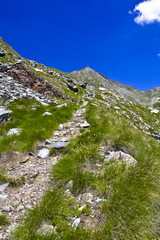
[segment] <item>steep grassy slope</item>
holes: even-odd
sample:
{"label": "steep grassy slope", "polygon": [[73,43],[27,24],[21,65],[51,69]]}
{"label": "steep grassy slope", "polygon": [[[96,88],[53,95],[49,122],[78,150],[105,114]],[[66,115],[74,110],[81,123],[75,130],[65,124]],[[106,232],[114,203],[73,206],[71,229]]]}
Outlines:
{"label": "steep grassy slope", "polygon": [[[113,110],[107,111],[101,104],[97,107],[89,104],[86,116],[91,125],[90,130],[72,141],[72,142],[66,149],[61,160],[52,168],[51,176],[54,183],[54,188],[45,194],[40,205],[28,213],[23,226],[19,227],[15,234],[15,239],[74,239],[92,239],[96,240],[109,239],[125,239],[129,240],[138,239],[157,239],[156,225],[157,207],[159,199],[159,146],[156,141],[130,126],[125,119],[117,114]],[[88,204],[88,209],[79,210],[78,197],[85,192],[89,192],[103,199],[100,209],[99,218],[102,218],[102,222],[93,229],[87,229],[82,225],[75,229],[70,225],[71,217],[76,216],[80,217],[84,214],[89,214],[88,211],[92,211],[92,204]],[[106,163],[100,153],[101,146],[107,149],[108,145],[131,153],[137,159],[137,165],[128,167],[125,165],[112,160]],[[56,230],[48,235],[40,235],[38,230],[44,221],[49,222]],[[73,196],[72,198],[64,196],[66,182],[73,180],[73,185],[71,189]],[[96,169],[99,164],[99,171],[93,173],[89,166],[92,166],[92,169]]]}

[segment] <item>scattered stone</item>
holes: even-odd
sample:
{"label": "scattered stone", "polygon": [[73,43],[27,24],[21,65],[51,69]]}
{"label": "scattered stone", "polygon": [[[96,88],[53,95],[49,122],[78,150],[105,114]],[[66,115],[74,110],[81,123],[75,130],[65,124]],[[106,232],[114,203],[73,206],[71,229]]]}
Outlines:
{"label": "scattered stone", "polygon": [[9,183],[5,183],[5,184],[0,185],[0,193],[4,192],[4,190],[8,187]]}
{"label": "scattered stone", "polygon": [[99,90],[102,91],[106,91],[106,88],[100,87],[99,86]]}
{"label": "scattered stone", "polygon": [[86,89],[87,83],[88,82],[83,82],[85,83],[81,83],[80,86],[81,87],[85,89]]}
{"label": "scattered stone", "polygon": [[36,178],[39,174],[39,172],[37,171],[35,172],[30,173],[30,180],[32,178]]}
{"label": "scattered stone", "polygon": [[2,50],[0,50],[0,57],[4,57],[5,56],[5,52]]}
{"label": "scattered stone", "polygon": [[133,157],[128,154],[125,154],[125,153],[121,151],[116,151],[118,152],[110,152],[111,159],[117,161],[119,161],[127,165],[128,166],[135,166],[137,162]]}
{"label": "scattered stone", "polygon": [[8,195],[4,194],[0,194],[0,202],[5,202],[7,198]]}
{"label": "scattered stone", "polygon": [[80,124],[80,127],[83,128],[89,128],[90,126],[89,122],[88,124],[87,121],[85,121],[85,122]]}
{"label": "scattered stone", "polygon": [[29,152],[29,156],[35,156],[35,153],[33,152]]}
{"label": "scattered stone", "polygon": [[73,185],[73,180],[71,180],[66,184],[65,188],[66,186],[66,189],[72,189]]}
{"label": "scattered stone", "polygon": [[54,234],[52,233],[56,233],[56,227],[53,227],[55,226],[48,224],[50,223],[43,223],[39,229],[38,229],[37,233],[42,236]]}
{"label": "scattered stone", "polygon": [[51,144],[51,141],[48,139],[45,140],[45,145],[47,145]]}
{"label": "scattered stone", "polygon": [[75,230],[79,225],[81,220],[82,219],[78,218],[75,220],[74,221],[72,225],[72,226]]}
{"label": "scattered stone", "polygon": [[29,161],[29,159],[31,158],[27,157],[23,159],[19,162],[22,164],[23,164]]}
{"label": "scattered stone", "polygon": [[56,142],[58,143],[54,143],[51,148],[60,149],[66,147],[66,145],[69,143],[65,142]]}
{"label": "scattered stone", "polygon": [[35,110],[41,106],[39,105],[34,105],[33,104],[32,109]]}
{"label": "scattered stone", "polygon": [[25,204],[24,208],[27,209],[32,209],[32,206],[29,204]]}
{"label": "scattered stone", "polygon": [[154,109],[150,112],[153,113],[158,114],[159,112],[159,110],[158,109]]}
{"label": "scattered stone", "polygon": [[87,205],[86,204],[82,205],[79,209],[79,211],[81,211],[86,208]]}
{"label": "scattered stone", "polygon": [[98,198],[94,201],[98,204],[102,202],[102,199]]}
{"label": "scattered stone", "polygon": [[20,133],[20,129],[17,128],[13,128],[9,130],[7,134],[7,136],[15,135],[19,135]]}
{"label": "scattered stone", "polygon": [[63,130],[64,127],[62,123],[61,125],[60,123],[59,128],[60,131]]}
{"label": "scattered stone", "polygon": [[90,193],[84,193],[82,196],[82,200],[85,202],[92,203],[92,202],[94,198],[92,194]]}
{"label": "scattered stone", "polygon": [[2,212],[9,212],[13,211],[13,207],[11,206],[5,206],[2,208]]}
{"label": "scattered stone", "polygon": [[48,103],[52,105],[54,106],[59,104],[55,101],[51,101],[51,102]]}
{"label": "scattered stone", "polygon": [[55,136],[59,136],[60,134],[60,132],[59,131],[55,131],[54,134]]}
{"label": "scattered stone", "polygon": [[67,197],[71,197],[72,195],[72,194],[68,188],[64,193],[65,196]]}
{"label": "scattered stone", "polygon": [[19,205],[16,210],[19,212],[23,210],[24,210],[24,206],[23,205]]}
{"label": "scattered stone", "polygon": [[49,112],[46,112],[41,115],[45,116],[49,116],[53,115]]}
{"label": "scattered stone", "polygon": [[48,157],[50,152],[49,149],[45,148],[44,148],[40,150],[37,156],[37,157],[42,158],[47,158]]}
{"label": "scattered stone", "polygon": [[67,107],[67,103],[63,103],[65,104],[57,105],[56,108],[58,108]]}
{"label": "scattered stone", "polygon": [[1,109],[0,110],[0,123],[3,122],[7,121],[12,112],[11,110]]}
{"label": "scattered stone", "polygon": [[114,109],[119,110],[120,110],[120,108],[116,106],[114,106]]}

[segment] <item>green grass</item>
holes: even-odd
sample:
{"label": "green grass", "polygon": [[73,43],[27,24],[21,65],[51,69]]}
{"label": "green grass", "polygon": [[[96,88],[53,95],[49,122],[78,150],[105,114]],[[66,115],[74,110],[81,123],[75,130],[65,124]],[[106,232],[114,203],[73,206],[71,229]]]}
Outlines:
{"label": "green grass", "polygon": [[[79,214],[78,209],[74,207],[74,200],[71,200],[66,197],[64,197],[61,190],[54,188],[53,190],[46,193],[38,207],[36,207],[26,215],[25,221],[24,225],[19,227],[15,233],[15,239],[31,240],[38,239],[57,239],[57,234],[53,233],[48,236],[41,236],[38,232],[38,230],[43,222],[45,222],[45,221],[54,226],[56,226],[56,232],[58,232],[60,237],[60,239],[75,239],[74,236],[76,237],[80,237],[79,239],[82,239],[81,236],[87,235],[88,233],[81,229],[77,229],[75,232],[69,224],[68,226],[68,222],[72,216],[75,216]],[[74,238],[69,238],[72,237]]]}
{"label": "green grass", "polygon": [[1,215],[0,213],[0,226],[4,226],[8,224],[9,223],[8,219],[5,215]]}
{"label": "green grass", "polygon": [[[60,109],[50,105],[48,107],[44,106],[32,99],[18,99],[8,106],[8,108],[13,111],[9,122],[1,126],[0,131],[0,155],[7,151],[26,151],[33,150],[37,141],[46,139],[52,136],[53,132],[58,128],[59,124],[68,121],[72,117],[72,113],[74,109],[74,105],[69,103],[67,107],[60,108]],[[6,182],[10,182],[10,186],[18,186],[24,182],[24,179],[17,179],[7,178],[4,173],[0,171],[0,183]],[[17,128],[22,129],[19,136],[14,135],[12,136],[7,136],[6,134],[10,128]],[[42,114],[47,111],[53,114],[51,116],[42,116]],[[40,105],[36,110],[32,110],[32,106],[37,105]]]}
{"label": "green grass", "polygon": [[[118,116],[113,110],[105,111],[100,104],[99,108],[92,106],[88,107],[86,117],[91,126],[89,131],[77,137],[68,145],[63,153],[63,156],[57,164],[53,166],[51,173],[52,180],[57,189],[49,191],[43,199],[41,204],[34,210],[29,213],[23,226],[18,229],[15,235],[15,239],[42,239],[37,234],[36,230],[44,220],[49,221],[54,226],[58,226],[57,233],[52,236],[43,237],[43,239],[85,239],[94,240],[113,239],[132,240],[137,239],[141,240],[148,239],[156,239],[156,226],[157,204],[159,200],[159,160],[160,152],[158,143],[155,140],[130,126],[122,116]],[[80,227],[76,231],[66,224],[69,222],[69,217],[76,215],[80,216],[82,214],[74,212],[76,204],[70,204],[65,199],[63,195],[61,195],[65,185],[70,180],[74,181],[71,191],[75,197],[81,193],[90,191],[95,194],[108,200],[103,203],[101,211],[104,216],[104,222],[100,229],[96,228],[94,232]],[[111,160],[112,165],[103,163],[103,158],[99,153],[99,148],[101,144],[105,145],[116,146],[118,150],[123,150],[132,153],[132,155],[138,162],[135,167],[127,167],[123,164],[115,163]],[[94,175],[87,167],[88,163],[92,165],[96,168],[96,163],[102,163],[102,171]],[[70,213],[55,212],[59,209],[69,209]],[[58,203],[56,201],[58,193]]]}
{"label": "green grass", "polygon": [[[24,151],[31,150],[34,148],[34,144],[39,140],[43,140],[48,138],[52,136],[53,132],[57,129],[60,123],[64,123],[72,117],[72,113],[75,105],[68,103],[67,107],[60,108],[60,109],[50,105],[48,107],[44,106],[32,99],[21,99],[13,102],[8,108],[13,111],[11,117],[11,121],[1,127],[0,132],[1,136],[0,141],[0,155],[4,152],[9,150]],[[17,128],[21,129],[21,133],[18,137],[17,135],[9,136],[5,135],[10,128]],[[43,116],[42,114],[47,111],[53,114],[51,116]],[[32,105],[39,105],[36,110],[32,110]]]}

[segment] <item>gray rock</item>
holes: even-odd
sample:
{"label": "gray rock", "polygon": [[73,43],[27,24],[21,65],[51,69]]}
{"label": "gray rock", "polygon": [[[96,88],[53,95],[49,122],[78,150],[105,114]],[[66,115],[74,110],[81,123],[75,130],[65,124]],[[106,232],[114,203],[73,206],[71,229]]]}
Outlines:
{"label": "gray rock", "polygon": [[4,122],[7,121],[12,112],[11,110],[0,109],[0,122]]}
{"label": "gray rock", "polygon": [[70,180],[66,185],[66,187],[65,185],[66,189],[71,189],[73,186],[73,180]]}
{"label": "gray rock", "polygon": [[48,157],[50,152],[49,149],[45,148],[44,148],[40,150],[37,156],[37,157],[41,158],[45,158]]}
{"label": "gray rock", "polygon": [[27,204],[23,207],[26,209],[32,209],[32,206],[29,204]]}
{"label": "gray rock", "polygon": [[68,88],[76,93],[78,92],[78,88],[76,86],[68,84]]}
{"label": "gray rock", "polygon": [[75,219],[72,225],[72,226],[75,230],[79,225],[81,220],[82,219],[79,218]]}
{"label": "gray rock", "polygon": [[33,152],[29,152],[29,156],[35,156],[35,153]]}
{"label": "gray rock", "polygon": [[7,198],[7,195],[5,194],[0,194],[0,202],[5,202]]}
{"label": "gray rock", "polygon": [[120,110],[120,108],[116,106],[114,106],[114,109],[119,110]]}
{"label": "gray rock", "polygon": [[4,184],[0,185],[0,191],[1,193],[5,191],[4,190],[8,187],[9,183]]}
{"label": "gray rock", "polygon": [[63,130],[64,127],[62,123],[61,125],[60,123],[59,128],[60,131]]}
{"label": "gray rock", "polygon": [[20,129],[17,128],[13,128],[9,130],[7,134],[7,136],[15,135],[19,135],[20,133]]}
{"label": "gray rock", "polygon": [[99,90],[102,91],[106,91],[106,88],[100,87],[99,86]]}
{"label": "gray rock", "polygon": [[59,104],[55,101],[52,101],[48,103],[52,105],[55,106]]}
{"label": "gray rock", "polygon": [[82,200],[85,202],[91,203],[92,202],[94,198],[92,194],[90,193],[84,193],[82,196]]}
{"label": "gray rock", "polygon": [[47,139],[45,141],[45,145],[47,145],[51,144],[51,140]]}
{"label": "gray rock", "polygon": [[60,149],[66,147],[66,145],[69,143],[65,142],[56,142],[58,143],[54,143],[51,148]]}
{"label": "gray rock", "polygon": [[44,102],[42,102],[40,103],[44,106],[49,106],[49,104]]}
{"label": "gray rock", "polygon": [[46,112],[41,115],[45,116],[49,116],[53,115],[49,112]]}
{"label": "gray rock", "polygon": [[158,109],[154,109],[150,112],[153,113],[158,114],[159,112],[159,110]]}
{"label": "gray rock", "polygon": [[88,124],[87,121],[85,121],[85,122],[80,124],[80,127],[83,128],[89,128],[90,126],[89,122]]}
{"label": "gray rock", "polygon": [[10,205],[6,206],[5,205],[2,209],[2,212],[9,212],[13,211],[13,207]]}
{"label": "gray rock", "polygon": [[79,211],[81,211],[86,208],[86,206],[88,205],[84,204],[79,208]]}
{"label": "gray rock", "polygon": [[16,210],[19,212],[23,210],[24,210],[24,206],[23,205],[19,205]]}
{"label": "gray rock", "polygon": [[5,52],[2,50],[0,50],[0,57],[1,57],[5,56]]}
{"label": "gray rock", "polygon": [[120,161],[122,163],[126,164],[128,166],[135,166],[137,162],[133,157],[128,154],[123,153],[125,152],[119,151],[116,152],[112,151],[114,152],[110,152],[111,159],[116,161]]}
{"label": "gray rock", "polygon": [[58,108],[67,107],[67,103],[63,103],[65,104],[57,105],[56,108]]}
{"label": "gray rock", "polygon": [[72,194],[68,188],[64,193],[65,196],[67,197],[71,197],[72,195]]}
{"label": "gray rock", "polygon": [[37,233],[42,236],[49,235],[53,234],[51,233],[56,233],[56,227],[53,226],[48,223],[43,223],[39,229],[38,229]]}
{"label": "gray rock", "polygon": [[98,204],[102,202],[102,199],[98,198],[94,201]]}

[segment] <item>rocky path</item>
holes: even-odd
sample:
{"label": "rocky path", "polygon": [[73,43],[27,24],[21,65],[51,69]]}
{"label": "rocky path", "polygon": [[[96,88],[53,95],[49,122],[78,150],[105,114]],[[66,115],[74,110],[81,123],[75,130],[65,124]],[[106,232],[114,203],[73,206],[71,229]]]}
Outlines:
{"label": "rocky path", "polygon": [[[81,108],[81,109],[75,112],[73,118],[69,122],[64,124],[60,124],[58,131],[54,132],[52,138],[45,141],[37,144],[37,149],[34,153],[30,152],[28,156],[20,153],[15,153],[15,158],[16,160],[11,163],[13,164],[8,164],[7,168],[6,168],[8,176],[14,178],[19,178],[24,176],[26,180],[24,185],[19,187],[14,188],[10,187],[6,184],[0,185],[0,210],[1,214],[7,215],[10,221],[10,226],[4,230],[0,229],[0,239],[7,239],[8,236],[12,231],[18,224],[27,209],[30,209],[39,202],[45,191],[49,188],[51,184],[49,176],[51,167],[60,159],[61,155],[62,154],[58,153],[54,156],[49,156],[49,150],[51,147],[58,148],[62,148],[69,142],[71,138],[76,136],[80,134],[80,128],[85,128],[90,126],[85,120],[84,116],[85,108]],[[2,158],[6,158],[5,154]]]}

